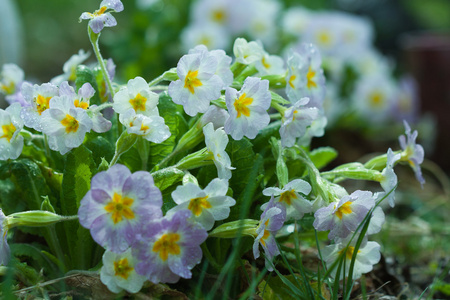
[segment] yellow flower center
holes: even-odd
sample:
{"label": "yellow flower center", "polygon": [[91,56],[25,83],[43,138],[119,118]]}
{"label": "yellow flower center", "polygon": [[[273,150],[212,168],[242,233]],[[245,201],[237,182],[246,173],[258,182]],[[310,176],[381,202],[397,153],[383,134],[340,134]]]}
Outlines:
{"label": "yellow flower center", "polygon": [[316,72],[311,69],[311,67],[310,66],[307,75],[306,74],[307,79],[307,85],[308,89],[311,89],[312,87],[316,88],[317,86],[316,81],[315,83],[314,79]]}
{"label": "yellow flower center", "polygon": [[78,121],[73,117],[68,114],[66,114],[66,116],[62,121],[61,119],[61,123],[65,128],[66,133],[77,132],[79,125]]}
{"label": "yellow flower center", "polygon": [[108,213],[111,213],[111,217],[115,225],[116,224],[120,222],[121,222],[123,218],[130,219],[136,218],[135,217],[134,213],[130,208],[134,201],[132,198],[127,197],[123,197],[120,195],[116,193],[114,193],[113,197],[111,200],[104,208]]}
{"label": "yellow flower center", "polygon": [[102,6],[102,7],[95,11],[93,15],[96,17],[100,16],[100,15],[104,14],[107,9],[107,7],[106,6]]}
{"label": "yellow flower center", "polygon": [[207,209],[212,207],[210,203],[207,201],[208,197],[209,196],[204,196],[206,197],[200,197],[191,199],[189,203],[188,208],[195,216],[197,216],[201,215],[203,208]]}
{"label": "yellow flower center", "polygon": [[289,80],[288,82],[291,88],[295,89],[294,83],[293,83],[296,78],[296,75],[292,75]]}
{"label": "yellow flower center", "polygon": [[133,267],[131,267],[129,263],[127,258],[123,258],[123,259],[114,262],[114,266],[115,276],[119,276],[125,279],[126,280],[129,276],[131,271],[133,271]]}
{"label": "yellow flower center", "polygon": [[85,110],[89,107],[89,103],[80,101],[79,99],[75,99],[74,102],[74,106],[77,107],[81,108]]}
{"label": "yellow flower center", "polygon": [[247,107],[252,104],[253,100],[253,98],[246,97],[246,93],[243,93],[239,98],[235,100],[234,105],[235,108],[237,112],[237,118],[241,117],[242,114],[249,118],[250,115],[250,109]]}
{"label": "yellow flower center", "polygon": [[338,208],[338,209],[335,213],[339,219],[342,219],[343,215],[344,214],[348,214],[352,213],[351,207],[352,202],[348,201]]}
{"label": "yellow flower center", "polygon": [[15,91],[15,86],[14,82],[10,82],[8,85],[4,84],[1,84],[0,82],[0,90],[3,90],[5,94],[10,95],[14,93]]}
{"label": "yellow flower center", "polygon": [[143,124],[141,124],[140,132],[141,131],[145,131],[150,129],[150,127]]}
{"label": "yellow flower center", "polygon": [[288,205],[291,205],[293,199],[297,199],[297,197],[294,190],[291,190],[283,192],[280,196],[279,202],[284,202]]}
{"label": "yellow flower center", "polygon": [[133,108],[137,113],[140,109],[140,111],[145,111],[147,98],[143,97],[139,92],[134,99],[129,100],[129,102],[132,106]]}
{"label": "yellow flower center", "polygon": [[159,257],[164,261],[168,260],[169,255],[179,255],[181,251],[180,252],[180,247],[176,242],[180,240],[180,235],[176,233],[166,233],[161,236],[155,243],[152,249],[153,252],[159,252]]}
{"label": "yellow flower center", "polygon": [[[268,230],[264,229],[264,233],[261,239],[260,238],[260,242],[264,247],[266,244],[265,240],[270,236],[270,232]],[[264,223],[265,227],[267,227],[268,226],[269,220],[268,220]]]}
{"label": "yellow flower center", "polygon": [[266,57],[263,57],[261,63],[262,61],[262,65],[267,69],[271,68],[270,67],[270,63],[269,65],[268,63],[265,58]]}
{"label": "yellow flower center", "polygon": [[[349,246],[347,249],[346,253],[345,254],[347,260],[351,260],[354,252],[354,248],[353,246]],[[341,254],[346,250],[344,249],[339,252],[339,254]],[[356,252],[358,253],[361,251],[359,250]]]}
{"label": "yellow flower center", "polygon": [[49,102],[52,97],[45,97],[41,95],[38,95],[35,99],[36,104],[39,115],[41,115],[43,111],[44,111],[49,108]]}
{"label": "yellow flower center", "polygon": [[15,131],[16,131],[16,127],[11,123],[8,125],[2,125],[2,128],[3,134],[0,138],[5,138],[10,142],[13,136]]}
{"label": "yellow flower center", "polygon": [[320,31],[317,36],[319,44],[322,44],[324,46],[328,46],[330,44],[331,40],[330,34],[326,31]]}
{"label": "yellow flower center", "polygon": [[212,12],[212,20],[218,23],[223,23],[225,20],[226,16],[225,12],[221,9],[217,9],[213,11]]}
{"label": "yellow flower center", "polygon": [[194,94],[194,88],[197,87],[201,86],[203,85],[201,81],[197,78],[198,74],[198,70],[194,71],[188,71],[188,73],[185,78],[185,83],[184,88],[188,88],[191,93]]}
{"label": "yellow flower center", "polygon": [[383,106],[384,102],[384,95],[376,90],[369,95],[370,105],[375,108],[378,108]]}

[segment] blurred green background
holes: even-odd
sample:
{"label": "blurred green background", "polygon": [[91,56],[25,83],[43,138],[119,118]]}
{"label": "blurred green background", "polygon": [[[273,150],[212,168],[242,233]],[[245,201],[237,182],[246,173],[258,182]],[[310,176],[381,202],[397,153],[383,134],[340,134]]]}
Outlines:
{"label": "blurred green background", "polygon": [[[24,69],[27,79],[39,82],[44,82],[61,73],[64,62],[80,49],[91,50],[86,32],[87,20],[79,24],[78,19],[83,11],[94,12],[99,6],[100,1],[86,0],[48,0],[44,1],[28,0],[0,0],[1,15],[0,22],[0,41],[2,49],[12,48],[16,43],[20,49],[12,49],[13,54],[6,55],[5,49],[0,57],[0,64],[14,62]],[[160,0],[145,10],[137,9],[136,0],[124,0],[125,11],[114,15],[118,22],[118,26],[102,31],[101,46],[105,58],[112,57],[118,66],[117,73],[119,81],[124,81],[135,76],[140,75],[150,79],[160,74],[165,70],[175,65],[182,53],[179,40],[180,31],[188,24],[190,6],[193,0]],[[403,0],[399,1],[377,0],[358,1],[354,0],[281,0],[284,7],[299,5],[314,9],[337,9],[358,14],[367,15],[374,21],[376,33],[376,44],[382,52],[399,60],[401,66],[401,51],[398,40],[402,33],[419,30],[444,30],[450,28],[450,0]],[[5,6],[16,9],[17,17],[6,11]]]}

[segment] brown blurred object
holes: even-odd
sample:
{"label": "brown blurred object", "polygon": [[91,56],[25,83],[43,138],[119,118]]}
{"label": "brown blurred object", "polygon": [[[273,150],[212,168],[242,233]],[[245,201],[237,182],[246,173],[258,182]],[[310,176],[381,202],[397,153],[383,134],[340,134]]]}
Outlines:
{"label": "brown blurred object", "polygon": [[435,149],[432,157],[427,157],[439,164],[448,174],[450,171],[450,68],[450,32],[431,32],[426,31],[406,34],[401,41],[402,47],[405,54],[406,66],[409,72],[414,76],[418,83],[421,102],[421,112],[432,112],[436,118],[438,127]]}

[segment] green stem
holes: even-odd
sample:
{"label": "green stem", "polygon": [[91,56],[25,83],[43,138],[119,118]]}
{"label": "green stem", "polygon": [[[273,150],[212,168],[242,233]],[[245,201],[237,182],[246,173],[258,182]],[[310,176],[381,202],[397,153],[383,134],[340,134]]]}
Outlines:
{"label": "green stem", "polygon": [[207,246],[206,247],[206,243],[202,243],[204,244],[201,244],[201,248],[203,253],[208,261],[214,268],[218,272],[220,272],[222,268],[221,267],[214,258],[210,252]]}
{"label": "green stem", "polygon": [[114,106],[113,105],[113,103],[104,103],[98,106],[93,109],[90,109],[90,111],[92,111],[94,113],[100,112],[102,110],[106,108]]}
{"label": "green stem", "polygon": [[[111,79],[109,77],[106,67],[105,63],[101,55],[98,42],[100,34],[101,33],[98,34],[94,33],[90,27],[88,25],[88,34],[90,41],[92,45],[102,73],[103,77],[106,82],[112,98],[114,98],[115,93],[114,92],[112,85]],[[119,120],[119,115],[117,115],[118,133],[119,137],[122,131],[122,125]]]}
{"label": "green stem", "polygon": [[154,86],[150,86],[149,89],[153,91],[154,90],[161,90],[166,91],[168,90],[168,86],[162,85],[158,85]]}
{"label": "green stem", "polygon": [[271,103],[271,107],[277,110],[281,115],[281,116],[285,116],[284,115],[286,108],[275,101],[272,100]]}

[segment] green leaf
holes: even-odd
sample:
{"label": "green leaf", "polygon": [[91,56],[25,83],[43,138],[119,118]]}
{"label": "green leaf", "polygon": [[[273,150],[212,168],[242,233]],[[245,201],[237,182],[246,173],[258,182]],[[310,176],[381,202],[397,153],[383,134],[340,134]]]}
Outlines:
{"label": "green leaf", "polygon": [[[62,189],[61,206],[63,215],[76,215],[80,204],[81,200],[89,190],[92,176],[96,173],[96,166],[91,151],[83,145],[79,147],[74,149],[67,154],[65,165]],[[86,251],[91,251],[90,247],[83,238],[77,235],[80,226],[78,222],[65,222],[63,223],[66,235],[68,249],[73,267],[75,267],[83,263],[83,259],[80,259],[87,256],[87,254],[81,254],[76,251],[81,247],[78,243],[82,243],[85,247],[81,250]]]}
{"label": "green leaf", "polygon": [[336,158],[338,154],[336,150],[334,148],[330,147],[321,147],[310,151],[309,156],[311,160],[317,168],[317,169],[321,169],[327,165]]}
{"label": "green leaf", "polygon": [[99,166],[102,161],[102,158],[109,162],[113,158],[114,154],[114,147],[108,140],[101,136],[97,136],[89,140],[84,144],[92,153],[93,158],[96,165],[97,166]]}
{"label": "green leaf", "polygon": [[90,83],[93,88],[94,88],[95,92],[94,96],[90,99],[90,105],[94,104],[99,105],[103,102],[100,99],[100,94],[95,76],[94,72],[88,67],[84,65],[78,65],[77,69],[76,70],[76,81],[75,79],[76,91],[77,91],[81,88],[83,84],[88,83]]}
{"label": "green leaf", "polygon": [[35,262],[30,264],[38,269],[38,270],[43,269],[47,274],[50,273],[55,276],[62,275],[58,273],[58,269],[53,263],[47,256],[43,254],[42,250],[40,245],[20,243],[14,243],[10,245],[11,255],[17,258],[23,256],[33,259]]}
{"label": "green leaf", "polygon": [[182,180],[184,175],[184,172],[174,167],[169,167],[157,171],[152,173],[153,178],[156,186],[162,191],[173,185],[173,184]]}
{"label": "green leaf", "polygon": [[171,135],[169,138],[162,143],[159,144],[153,143],[150,144],[150,156],[148,162],[149,163],[148,168],[150,169],[173,151],[179,138],[187,131],[188,127],[187,123],[182,114],[179,112],[178,107],[172,100],[170,96],[166,93],[160,94],[158,107],[160,116],[164,118],[166,124],[169,128]]}
{"label": "green leaf", "polygon": [[248,139],[244,138],[238,141],[234,140],[230,140],[226,148],[226,151],[229,155],[231,162],[231,166],[235,168],[232,172],[232,176],[229,182],[230,187],[233,189],[235,197],[243,191],[247,184],[249,180],[248,176],[254,165],[255,161],[255,154],[252,148],[252,143]]}

